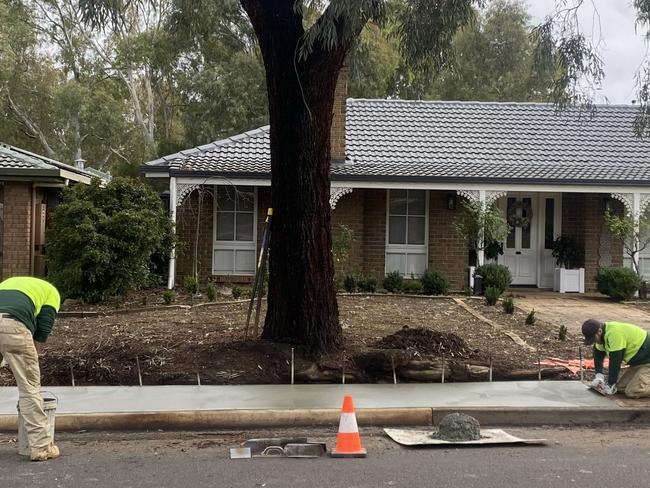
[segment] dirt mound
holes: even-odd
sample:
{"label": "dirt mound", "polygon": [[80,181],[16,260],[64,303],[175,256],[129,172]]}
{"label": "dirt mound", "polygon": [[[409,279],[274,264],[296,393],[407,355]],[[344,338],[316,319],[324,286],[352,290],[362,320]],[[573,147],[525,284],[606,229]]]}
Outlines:
{"label": "dirt mound", "polygon": [[410,328],[406,326],[399,331],[390,335],[383,337],[374,346],[381,349],[409,349],[414,350],[421,354],[444,354],[451,357],[462,358],[470,358],[474,352],[466,343],[462,338],[452,333],[435,331],[424,327]]}

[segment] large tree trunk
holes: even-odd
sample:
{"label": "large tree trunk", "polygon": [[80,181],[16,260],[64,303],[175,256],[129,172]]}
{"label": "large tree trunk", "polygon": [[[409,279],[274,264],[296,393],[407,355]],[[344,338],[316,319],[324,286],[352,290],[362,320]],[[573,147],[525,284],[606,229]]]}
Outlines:
{"label": "large tree trunk", "polygon": [[271,232],[268,309],[262,338],[304,344],[308,351],[315,355],[333,350],[340,345],[341,335],[334,283],[334,266],[331,252],[330,169],[330,130],[336,81],[344,58],[344,49],[323,53],[312,53],[306,61],[299,61],[296,50],[303,31],[301,18],[293,11],[293,1],[242,1],[257,32],[265,64],[269,104],[271,145],[273,218]]}

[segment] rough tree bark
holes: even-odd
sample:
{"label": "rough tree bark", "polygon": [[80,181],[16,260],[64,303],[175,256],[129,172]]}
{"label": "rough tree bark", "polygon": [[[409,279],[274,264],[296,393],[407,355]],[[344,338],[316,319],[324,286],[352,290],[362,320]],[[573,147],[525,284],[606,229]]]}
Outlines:
{"label": "rough tree bark", "polygon": [[330,171],[330,131],[336,82],[345,54],[346,46],[341,45],[330,51],[315,48],[306,59],[299,59],[298,50],[304,30],[301,15],[294,12],[294,0],[240,0],[250,18],[258,38],[265,65],[270,119],[273,218],[271,232],[268,308],[262,338],[305,345],[307,350],[315,355],[336,349],[340,344],[341,336],[334,282],[334,266],[331,252]]}

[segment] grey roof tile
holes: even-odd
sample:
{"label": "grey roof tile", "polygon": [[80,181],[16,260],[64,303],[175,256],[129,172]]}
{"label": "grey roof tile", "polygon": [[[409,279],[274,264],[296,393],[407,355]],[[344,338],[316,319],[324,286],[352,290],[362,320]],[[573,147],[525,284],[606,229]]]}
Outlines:
{"label": "grey roof tile", "polygon": [[[346,138],[347,163],[332,165],[332,177],[336,179],[352,178],[366,180],[411,178],[415,179],[577,181],[650,182],[650,140],[636,137],[632,129],[638,106],[597,106],[594,115],[575,108],[560,113],[550,104],[515,103],[441,102],[349,99],[347,103]],[[172,172],[220,175],[268,175],[270,171],[270,148],[269,127],[265,126],[242,134],[150,162],[150,166],[169,166]]]}

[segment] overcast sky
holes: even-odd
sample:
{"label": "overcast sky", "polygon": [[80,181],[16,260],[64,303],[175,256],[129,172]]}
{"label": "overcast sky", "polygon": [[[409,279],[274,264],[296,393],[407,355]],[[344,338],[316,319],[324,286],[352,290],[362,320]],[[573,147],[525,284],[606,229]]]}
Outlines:
{"label": "overcast sky", "polygon": [[[635,33],[635,11],[631,4],[631,0],[587,0],[581,8],[580,16],[581,24],[585,34],[591,34],[595,30],[595,40],[602,36],[603,43],[601,56],[604,62],[605,78],[602,84],[602,94],[613,104],[630,103],[636,99],[635,75],[646,54],[647,48],[642,31]],[[532,23],[536,25],[543,21],[544,17],[554,9],[555,0],[527,0],[528,10],[532,17]],[[598,20],[594,21],[592,4],[594,3],[600,16],[601,36],[598,36]],[[601,99],[596,101],[603,104],[604,100]]]}

